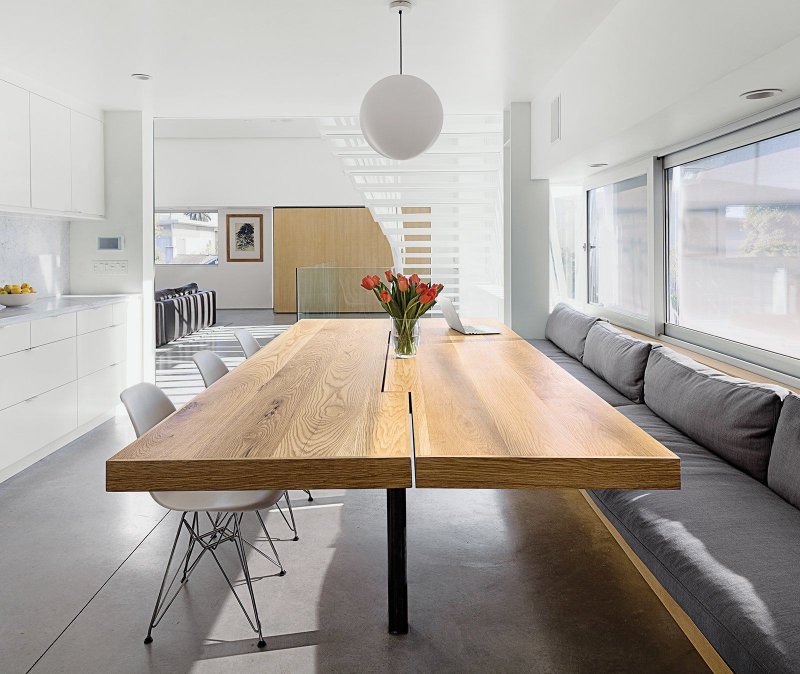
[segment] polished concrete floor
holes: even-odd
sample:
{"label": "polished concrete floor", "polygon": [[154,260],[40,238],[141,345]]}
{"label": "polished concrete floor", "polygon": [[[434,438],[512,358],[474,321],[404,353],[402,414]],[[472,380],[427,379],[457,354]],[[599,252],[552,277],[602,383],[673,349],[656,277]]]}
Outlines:
{"label": "polished concrete floor", "polygon": [[[256,649],[256,640],[213,562],[205,558],[154,634],[150,647],[142,642],[178,520],[144,494],[109,494],[104,491],[103,461],[134,438],[127,418],[121,415],[0,485],[0,672],[112,673],[139,672],[549,672],[707,672],[701,659],[578,493],[571,491],[509,491],[413,490],[408,493],[408,558],[410,634],[399,638],[386,634],[386,567],[385,492],[369,490],[315,492],[313,504],[300,492],[292,492],[301,540],[276,542],[288,574],[279,578],[255,553],[249,556],[252,574],[267,576],[254,583],[268,648]],[[278,513],[269,513],[267,523],[274,536],[288,534]],[[258,326],[251,315],[225,315],[221,321]],[[161,370],[186,361],[160,354]],[[255,521],[245,520],[245,532],[255,538]],[[223,555],[231,569],[235,553]]]}

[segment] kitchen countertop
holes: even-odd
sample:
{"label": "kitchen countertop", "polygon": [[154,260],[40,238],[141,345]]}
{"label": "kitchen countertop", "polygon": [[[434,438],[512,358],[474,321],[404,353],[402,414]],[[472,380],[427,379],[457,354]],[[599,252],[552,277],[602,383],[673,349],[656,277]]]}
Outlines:
{"label": "kitchen countertop", "polygon": [[43,297],[24,307],[4,307],[0,304],[0,327],[20,322],[24,322],[102,306],[130,300],[141,296],[134,294],[119,294],[115,295],[65,295],[58,297]]}

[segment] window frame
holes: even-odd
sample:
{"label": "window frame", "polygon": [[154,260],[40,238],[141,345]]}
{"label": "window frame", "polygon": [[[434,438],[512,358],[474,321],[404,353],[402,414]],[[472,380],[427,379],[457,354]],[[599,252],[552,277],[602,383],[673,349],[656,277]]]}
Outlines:
{"label": "window frame", "polygon": [[[218,268],[221,262],[220,243],[220,209],[210,207],[206,208],[198,207],[158,207],[153,209],[153,259],[155,267],[196,267]],[[216,237],[217,251],[217,262],[213,264],[193,263],[161,263],[156,261],[155,231],[156,225],[155,219],[159,214],[172,213],[190,213],[215,213],[217,216],[217,226]]]}
{"label": "window frame", "polygon": [[[663,278],[664,262],[657,253],[660,244],[663,248],[663,208],[660,207],[663,199],[663,180],[664,172],[661,168],[661,160],[655,157],[646,157],[623,165],[608,168],[591,175],[583,183],[583,233],[582,275],[576,282],[581,281],[580,297],[576,296],[576,302],[580,302],[591,315],[604,318],[617,325],[654,337],[662,331],[664,310],[663,299],[665,295]],[[592,190],[645,175],[647,186],[647,251],[648,315],[641,317],[589,303],[590,268],[589,227],[589,194]]]}
{"label": "window frame", "polygon": [[667,172],[671,168],[747,146],[785,134],[800,131],[800,109],[795,109],[747,125],[714,138],[690,145],[664,155],[662,159],[663,237],[663,296],[662,325],[660,333],[656,335],[671,343],[693,347],[723,360],[792,386],[800,385],[800,359],[763,348],[674,324],[669,322],[667,296],[668,288],[669,224],[668,200],[665,193],[668,187]]}

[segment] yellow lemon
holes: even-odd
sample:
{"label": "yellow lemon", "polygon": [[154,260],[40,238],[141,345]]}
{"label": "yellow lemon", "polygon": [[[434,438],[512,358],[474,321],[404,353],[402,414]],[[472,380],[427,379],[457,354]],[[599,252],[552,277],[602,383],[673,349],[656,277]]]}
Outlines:
{"label": "yellow lemon", "polygon": [[31,287],[29,287],[30,293],[35,294],[36,292],[35,288]]}
{"label": "yellow lemon", "polygon": [[11,286],[7,284],[4,287],[4,289],[7,293],[10,292]]}
{"label": "yellow lemon", "polygon": [[8,292],[11,294],[21,294],[21,290],[19,287],[15,286],[11,288],[12,289]]}
{"label": "yellow lemon", "polygon": [[23,294],[30,294],[31,292],[29,288],[21,288],[20,293]]}

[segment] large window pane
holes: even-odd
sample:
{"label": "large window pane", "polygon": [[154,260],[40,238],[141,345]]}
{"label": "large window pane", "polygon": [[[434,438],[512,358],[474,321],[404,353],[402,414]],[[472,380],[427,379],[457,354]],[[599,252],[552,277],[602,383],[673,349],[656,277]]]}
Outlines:
{"label": "large window pane", "polygon": [[552,185],[550,190],[551,196],[551,215],[550,238],[551,266],[553,274],[553,300],[576,299],[577,257],[579,228],[582,229],[582,201],[584,194],[583,189],[579,186]]}
{"label": "large window pane", "polygon": [[643,175],[588,191],[589,259],[588,263],[589,281],[589,302],[616,311],[639,317],[647,317],[649,313],[647,188],[647,176]]}
{"label": "large window pane", "polygon": [[668,169],[667,173],[669,202],[668,322],[681,326],[794,357],[800,357],[800,175],[800,132],[794,132]]}
{"label": "large window pane", "polygon": [[195,211],[191,212],[156,212],[155,217],[155,264],[218,264],[218,213],[213,211]]}

